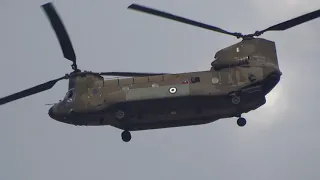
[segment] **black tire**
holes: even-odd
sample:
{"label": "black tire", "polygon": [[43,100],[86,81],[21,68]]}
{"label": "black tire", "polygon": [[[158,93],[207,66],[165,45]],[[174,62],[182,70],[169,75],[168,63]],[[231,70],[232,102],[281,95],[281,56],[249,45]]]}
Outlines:
{"label": "black tire", "polygon": [[123,141],[125,142],[129,142],[131,139],[131,133],[128,131],[126,130],[122,132],[121,135]]}
{"label": "black tire", "polygon": [[238,126],[242,127],[246,125],[246,119],[241,117],[239,118],[238,118],[237,122]]}

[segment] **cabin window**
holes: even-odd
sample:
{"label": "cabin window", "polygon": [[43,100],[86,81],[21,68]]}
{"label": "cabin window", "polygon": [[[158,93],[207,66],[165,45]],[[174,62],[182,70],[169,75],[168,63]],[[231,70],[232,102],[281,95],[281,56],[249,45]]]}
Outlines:
{"label": "cabin window", "polygon": [[200,77],[192,77],[191,80],[192,83],[196,83],[200,82]]}
{"label": "cabin window", "polygon": [[212,80],[212,84],[218,84],[219,83],[219,79],[217,77],[213,77]]}
{"label": "cabin window", "polygon": [[159,87],[159,85],[155,83],[154,84],[153,82],[152,87],[155,88]]}

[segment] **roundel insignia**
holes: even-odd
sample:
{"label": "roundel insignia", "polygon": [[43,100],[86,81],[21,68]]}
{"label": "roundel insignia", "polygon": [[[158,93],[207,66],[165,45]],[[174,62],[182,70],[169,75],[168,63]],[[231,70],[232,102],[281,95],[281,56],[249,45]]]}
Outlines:
{"label": "roundel insignia", "polygon": [[169,90],[170,93],[172,94],[176,93],[177,89],[175,87],[171,87]]}

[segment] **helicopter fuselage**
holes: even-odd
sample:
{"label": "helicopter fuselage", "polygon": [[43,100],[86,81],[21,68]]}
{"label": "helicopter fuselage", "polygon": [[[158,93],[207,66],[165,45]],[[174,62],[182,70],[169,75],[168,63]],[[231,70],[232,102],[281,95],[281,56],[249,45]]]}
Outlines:
{"label": "helicopter fuselage", "polygon": [[58,121],[75,125],[93,126],[108,125],[121,129],[130,131],[162,128],[195,125],[209,123],[222,118],[239,117],[243,114],[256,109],[266,103],[265,96],[276,86],[280,79],[281,73],[278,63],[275,46],[274,42],[259,38],[250,40],[244,40],[236,44],[226,48],[216,53],[215,59],[210,70],[206,71],[140,77],[124,78],[120,78],[105,80],[102,76],[93,75],[78,76],[70,80],[68,93],[63,100],[53,106],[49,111],[50,117]]}
{"label": "helicopter fuselage", "polygon": [[[64,123],[76,125],[93,126],[109,125],[124,130],[121,135],[123,141],[127,142],[131,141],[131,131],[164,128],[203,124],[215,121],[222,118],[238,117],[237,123],[241,128],[246,124],[246,120],[241,114],[257,109],[266,103],[266,96],[278,83],[282,74],[279,67],[275,43],[271,41],[258,37],[269,31],[283,31],[320,17],[320,9],[277,24],[250,34],[244,34],[236,32],[230,32],[221,28],[138,4],[132,4],[127,7],[129,9],[160,17],[182,23],[242,39],[242,41],[220,50],[216,53],[210,69],[205,71],[171,74],[135,72],[84,72],[78,69],[76,56],[69,36],[61,20],[52,3],[44,3],[42,7],[58,39],[64,57],[71,62],[73,71],[63,76],[4,97],[0,98],[0,105],[4,104],[42,92],[50,89],[60,80],[69,79],[68,91],[64,99],[55,104],[50,108],[48,113],[51,118]],[[131,78],[104,79],[103,76],[118,76]]]}

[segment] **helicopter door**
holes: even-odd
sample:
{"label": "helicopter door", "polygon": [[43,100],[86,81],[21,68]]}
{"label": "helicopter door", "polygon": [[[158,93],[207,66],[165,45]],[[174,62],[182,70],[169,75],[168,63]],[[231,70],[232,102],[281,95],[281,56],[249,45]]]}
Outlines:
{"label": "helicopter door", "polygon": [[[239,86],[244,86],[242,85],[250,83],[250,78],[251,72],[253,68],[254,67],[249,68],[245,67],[236,67],[235,69],[236,75],[236,79],[238,87]],[[258,68],[255,72],[258,72]]]}
{"label": "helicopter door", "polygon": [[224,68],[218,71],[218,73],[219,82],[221,82],[218,84],[225,85],[230,85],[228,86],[232,85],[236,86],[237,84],[236,72],[234,68]]}

